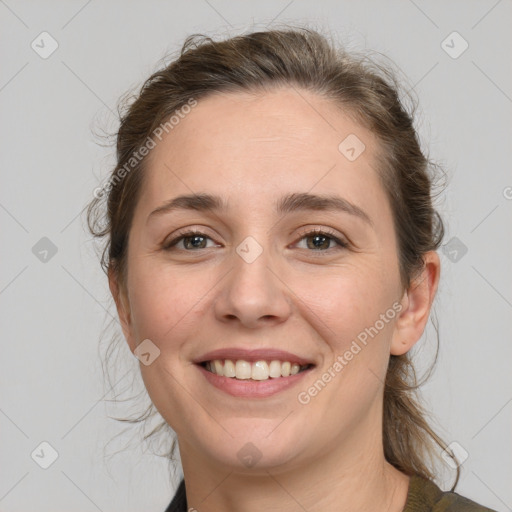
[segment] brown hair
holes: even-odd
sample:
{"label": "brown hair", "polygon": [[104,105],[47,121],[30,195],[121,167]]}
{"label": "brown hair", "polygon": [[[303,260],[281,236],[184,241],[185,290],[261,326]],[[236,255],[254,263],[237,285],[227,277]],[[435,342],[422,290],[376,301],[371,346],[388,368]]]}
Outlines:
{"label": "brown hair", "polygon": [[[189,102],[219,91],[264,91],[281,86],[307,89],[331,101],[375,134],[380,143],[378,159],[380,176],[391,205],[397,238],[400,274],[403,287],[408,288],[423,269],[425,252],[439,248],[444,235],[443,223],[433,206],[433,191],[436,166],[422,152],[413,123],[415,103],[410,93],[399,99],[400,86],[395,73],[364,56],[360,57],[345,52],[316,31],[305,28],[294,28],[256,32],[218,41],[202,35],[192,35],[186,39],[178,57],[146,80],[139,93],[121,116],[117,139],[117,164],[111,173],[114,178],[147,140],[154,140],[155,130]],[[404,473],[434,479],[435,462],[440,449],[447,449],[447,445],[431,428],[416,395],[419,384],[409,354],[390,356],[384,393],[383,440],[386,460]],[[118,183],[109,182],[108,193],[97,197],[90,203],[87,214],[90,232],[96,237],[108,240],[100,260],[105,272],[115,272],[122,287],[125,275],[128,238],[135,207],[143,185],[146,158],[142,158]],[[150,404],[144,415],[130,422],[143,421],[156,412]],[[104,198],[107,204],[106,219],[102,211]],[[146,437],[165,427],[165,421]],[[459,476],[459,467],[452,490],[456,486]],[[406,99],[410,103],[409,112],[404,104]],[[104,225],[99,227],[99,219],[104,220]],[[174,442],[169,455],[174,452]]]}

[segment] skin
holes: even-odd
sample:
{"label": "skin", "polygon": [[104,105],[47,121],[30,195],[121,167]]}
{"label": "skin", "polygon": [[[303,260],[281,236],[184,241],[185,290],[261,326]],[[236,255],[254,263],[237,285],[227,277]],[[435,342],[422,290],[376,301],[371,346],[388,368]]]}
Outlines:
{"label": "skin", "polygon": [[[327,100],[311,92],[284,87],[264,94],[232,93],[207,96],[150,152],[145,184],[135,212],[128,245],[128,271],[124,281],[111,272],[109,282],[126,339],[132,352],[142,340],[151,339],[161,353],[149,366],[139,365],[152,402],[177,434],[185,477],[188,505],[200,511],[346,511],[403,510],[410,479],[385,461],[382,444],[383,384],[390,355],[407,353],[423,333],[438,285],[440,264],[436,251],[425,254],[425,270],[407,291],[401,285],[391,207],[375,168],[378,143],[374,136]],[[277,348],[310,358],[317,366],[296,386],[265,399],[243,399],[227,395],[209,384],[191,360],[211,350],[236,346],[244,348]],[[299,211],[279,216],[273,210],[274,202],[291,192],[338,195],[359,206],[371,219],[373,226],[343,211]],[[349,348],[353,340],[395,304],[403,308],[306,406],[297,401],[298,392],[307,390]],[[222,195],[230,207],[224,212],[180,210],[147,219],[153,210],[171,198],[192,192]],[[208,237],[198,249],[182,240],[171,252],[163,250],[163,243],[193,227]],[[367,147],[352,163],[337,148],[349,134],[355,134]],[[249,264],[236,253],[237,246],[250,235],[264,248],[262,254]],[[329,238],[315,250],[312,236],[304,238],[305,232],[316,228],[330,231],[350,244],[345,249]],[[262,456],[256,465],[248,468],[236,454],[250,441]]]}

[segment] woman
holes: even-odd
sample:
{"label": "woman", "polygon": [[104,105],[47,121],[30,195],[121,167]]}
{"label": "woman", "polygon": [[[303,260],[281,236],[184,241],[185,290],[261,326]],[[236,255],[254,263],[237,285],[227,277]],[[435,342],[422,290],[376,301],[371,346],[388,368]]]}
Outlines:
{"label": "woman", "polygon": [[[377,66],[343,53],[314,31],[299,29],[253,33],[219,42],[192,36],[186,40],[180,56],[148,79],[122,119],[117,139],[117,164],[107,185],[98,190],[89,211],[92,234],[108,239],[103,261],[128,347],[139,358],[142,377],[152,402],[176,436],[185,477],[167,511],[238,511],[269,510],[346,511],[369,510],[395,511],[488,510],[453,492],[440,491],[428,458],[447,446],[431,429],[414,396],[414,376],[408,353],[424,332],[439,281],[440,261],[436,251],[443,239],[443,224],[433,206],[431,166],[420,149],[411,116],[400,102],[393,76]],[[106,226],[95,228],[93,215],[102,198],[107,200]]]}

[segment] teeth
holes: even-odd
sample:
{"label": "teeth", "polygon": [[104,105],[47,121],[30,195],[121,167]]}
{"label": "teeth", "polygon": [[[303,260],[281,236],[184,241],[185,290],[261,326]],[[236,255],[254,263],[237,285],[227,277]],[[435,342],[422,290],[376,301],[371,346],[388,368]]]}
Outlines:
{"label": "teeth", "polygon": [[[251,377],[251,364],[248,362],[242,360],[238,360],[235,365],[236,373],[236,378],[245,380],[246,379],[250,379]],[[222,361],[215,361],[221,364],[222,366]]]}
{"label": "teeth", "polygon": [[281,367],[282,365],[280,361],[278,361],[274,360],[273,362],[272,360],[269,366],[269,374],[270,378],[277,378],[282,376],[281,371]]}
{"label": "teeth", "polygon": [[296,364],[292,364],[291,367],[290,371],[291,375],[297,374],[298,373],[300,369],[300,365]]}
{"label": "teeth", "polygon": [[269,368],[268,364],[264,361],[258,361],[252,365],[252,371],[251,378],[254,380],[267,380],[269,377]]}
{"label": "teeth", "polygon": [[224,363],[223,374],[224,376],[229,377],[231,378],[236,377],[236,371],[235,364],[230,360],[226,360]]}
{"label": "teeth", "polygon": [[244,380],[252,379],[258,381],[267,380],[271,378],[287,377],[298,373],[306,368],[310,365],[306,365],[302,367],[298,364],[287,361],[282,362],[278,360],[273,360],[269,362],[263,360],[252,363],[244,360],[239,360],[235,361],[229,360],[214,360],[206,363],[205,368],[215,374],[222,376]]}
{"label": "teeth", "polygon": [[222,376],[223,374],[223,366],[221,361],[219,360],[214,360],[213,363],[213,370],[217,375]]}

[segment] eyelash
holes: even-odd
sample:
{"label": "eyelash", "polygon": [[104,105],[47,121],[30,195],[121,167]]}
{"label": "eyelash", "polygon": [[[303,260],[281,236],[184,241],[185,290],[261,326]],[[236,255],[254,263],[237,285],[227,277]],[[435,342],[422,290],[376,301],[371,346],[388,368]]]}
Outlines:
{"label": "eyelash", "polygon": [[[319,249],[317,250],[311,250],[311,252],[324,252],[324,253],[333,249],[335,250],[346,249],[349,245],[348,243],[338,238],[335,233],[334,233],[328,229],[314,229],[301,234],[299,241],[312,236],[322,236],[331,239],[337,243],[339,247],[330,248],[326,250]],[[190,237],[199,236],[211,239],[211,238],[200,231],[196,230],[190,230],[181,234],[176,237],[164,245],[163,248],[165,251],[169,251],[173,250],[175,245],[176,245],[182,240]],[[186,252],[197,252],[197,250],[182,249]]]}

